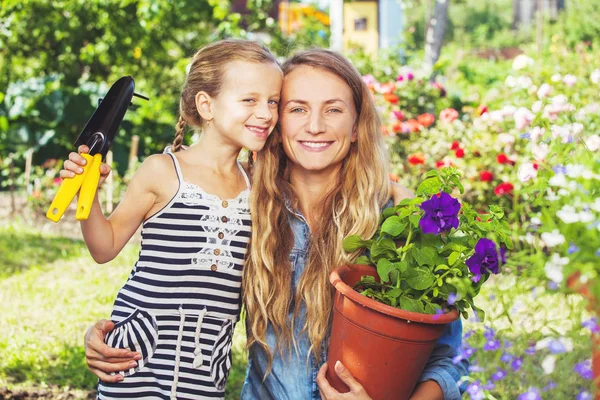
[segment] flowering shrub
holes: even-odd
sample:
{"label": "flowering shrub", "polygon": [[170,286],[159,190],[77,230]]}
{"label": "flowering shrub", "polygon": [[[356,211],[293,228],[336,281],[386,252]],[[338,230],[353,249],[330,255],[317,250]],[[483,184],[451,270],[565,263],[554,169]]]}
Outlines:
{"label": "flowering shrub", "polygon": [[513,248],[502,208],[492,205],[487,214],[480,214],[467,203],[461,203],[451,195],[455,190],[462,191],[459,172],[453,168],[445,168],[441,170],[431,170],[416,191],[417,197],[403,200],[399,205],[384,210],[380,227],[372,239],[364,240],[357,235],[346,237],[343,248],[350,253],[362,248],[369,249],[369,255],[361,257],[357,262],[376,266],[380,282],[369,276],[364,277],[355,286],[362,294],[386,304],[409,311],[433,314],[442,312],[449,306],[454,306],[466,317],[468,308],[481,312],[472,301],[490,275],[499,273],[504,256],[499,244]]}

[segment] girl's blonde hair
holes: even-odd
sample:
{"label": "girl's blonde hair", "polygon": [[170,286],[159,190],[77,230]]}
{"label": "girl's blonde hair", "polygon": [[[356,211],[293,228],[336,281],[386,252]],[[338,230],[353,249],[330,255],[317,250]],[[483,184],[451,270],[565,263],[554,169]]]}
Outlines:
{"label": "girl's blonde hair", "polygon": [[230,39],[215,42],[204,47],[197,51],[193,57],[183,88],[180,99],[180,115],[176,127],[176,132],[172,147],[174,152],[180,150],[183,141],[185,130],[188,125],[199,129],[203,123],[196,107],[195,97],[198,92],[203,91],[213,97],[218,95],[224,83],[225,68],[228,63],[234,61],[244,61],[260,63],[273,63],[278,65],[276,58],[266,47],[256,42],[247,40]]}
{"label": "girl's blonde hair", "polygon": [[381,209],[390,196],[389,186],[387,153],[380,130],[380,123],[372,97],[360,75],[350,62],[337,53],[319,48],[298,53],[285,62],[282,68],[286,75],[297,68],[306,66],[333,73],[347,83],[352,92],[357,118],[355,122],[357,137],[342,163],[338,183],[327,193],[317,217],[318,225],[312,228],[305,270],[300,278],[293,302],[290,258],[294,237],[288,220],[289,214],[285,205],[286,200],[294,201],[295,195],[289,181],[288,159],[282,147],[281,133],[276,129],[268,139],[263,150],[258,152],[253,171],[253,188],[251,196],[252,224],[252,238],[243,278],[244,302],[248,320],[248,346],[259,345],[267,351],[270,372],[273,357],[266,342],[267,324],[271,324],[277,336],[276,351],[290,350],[295,343],[293,321],[288,318],[293,304],[294,318],[302,301],[306,306],[306,323],[301,330],[307,334],[311,344],[311,352],[319,361],[321,347],[328,334],[332,313],[333,288],[329,281],[329,274],[336,267],[355,260],[357,253],[345,254],[341,243],[346,235],[357,234],[364,238],[370,238],[377,230]]}

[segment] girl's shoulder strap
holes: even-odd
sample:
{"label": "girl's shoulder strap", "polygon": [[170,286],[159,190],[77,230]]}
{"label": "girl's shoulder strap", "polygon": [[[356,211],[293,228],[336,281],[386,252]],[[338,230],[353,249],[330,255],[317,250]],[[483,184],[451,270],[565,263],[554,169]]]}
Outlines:
{"label": "girl's shoulder strap", "polygon": [[183,182],[183,178],[180,166],[177,158],[173,152],[172,151],[172,146],[168,146],[164,149],[163,153],[168,154],[172,158],[176,172],[179,182],[181,183]]}
{"label": "girl's shoulder strap", "polygon": [[238,160],[237,162],[240,169],[243,175],[247,185],[248,189],[252,188],[251,187],[251,183],[248,175],[245,168],[244,167],[240,161]]}

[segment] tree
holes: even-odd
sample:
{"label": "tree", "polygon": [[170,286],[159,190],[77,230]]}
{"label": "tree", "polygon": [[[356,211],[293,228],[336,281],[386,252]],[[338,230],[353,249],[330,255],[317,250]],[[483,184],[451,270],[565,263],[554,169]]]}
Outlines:
{"label": "tree", "polygon": [[435,0],[434,10],[429,21],[426,31],[425,40],[425,47],[424,66],[426,70],[431,73],[440,55],[448,22],[448,11],[450,0]]}

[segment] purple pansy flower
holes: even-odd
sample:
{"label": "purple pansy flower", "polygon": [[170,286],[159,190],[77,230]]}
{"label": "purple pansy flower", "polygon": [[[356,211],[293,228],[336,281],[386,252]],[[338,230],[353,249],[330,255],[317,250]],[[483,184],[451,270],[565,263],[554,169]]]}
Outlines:
{"label": "purple pansy flower", "polygon": [[531,387],[527,392],[520,394],[517,398],[517,400],[542,400],[539,389],[535,388],[536,387]]}
{"label": "purple pansy flower", "polygon": [[454,293],[449,293],[447,301],[448,305],[454,305],[457,299],[457,295]]}
{"label": "purple pansy flower", "polygon": [[470,271],[474,274],[473,281],[478,282],[482,274],[490,273],[497,274],[499,271],[499,254],[496,245],[493,241],[486,238],[480,238],[475,247],[475,252],[466,262],[467,267],[468,265]]}
{"label": "purple pansy flower", "polygon": [[493,375],[492,373],[491,380],[493,381],[497,381],[502,379],[507,376],[507,371],[502,369],[498,368],[496,372]]}
{"label": "purple pansy flower", "polygon": [[494,339],[495,337],[495,331],[490,327],[485,327],[484,336],[485,339],[490,340]]}
{"label": "purple pansy flower", "polygon": [[583,390],[577,395],[576,400],[591,400],[593,399],[593,395],[588,391],[587,390]]}
{"label": "purple pansy flower", "polygon": [[452,227],[457,228],[459,224],[458,215],[460,208],[460,203],[448,194],[442,191],[439,195],[433,195],[430,200],[423,202],[420,207],[424,212],[424,214],[420,221],[420,226],[423,232],[427,234],[438,234],[445,231],[449,231]]}
{"label": "purple pansy flower", "polygon": [[593,379],[593,373],[591,367],[591,360],[585,360],[585,361],[578,363],[574,366],[573,370],[577,373],[584,379],[589,380]]}
{"label": "purple pansy flower", "polygon": [[554,339],[555,340],[551,340],[548,344],[548,348],[551,354],[559,354],[567,352],[567,350],[562,342],[558,340]]}
{"label": "purple pansy flower", "polygon": [[482,400],[485,398],[481,384],[479,380],[469,384],[466,389],[466,391],[470,396],[471,400]]}
{"label": "purple pansy flower", "polygon": [[504,352],[500,358],[501,361],[507,363],[511,362],[513,360],[513,356],[510,354],[505,352],[505,354]]}
{"label": "purple pansy flower", "polygon": [[596,333],[600,332],[600,327],[598,326],[597,319],[598,318],[594,317],[589,319],[582,322],[581,325],[583,327],[589,329],[592,333]]}
{"label": "purple pansy flower", "polygon": [[496,339],[491,339],[493,340],[487,340],[483,348],[484,351],[489,351],[498,350],[501,346],[500,341]]}
{"label": "purple pansy flower", "polygon": [[521,357],[517,357],[512,360],[511,365],[512,370],[516,372],[517,371],[520,369],[523,363],[523,358]]}

